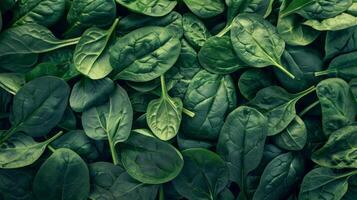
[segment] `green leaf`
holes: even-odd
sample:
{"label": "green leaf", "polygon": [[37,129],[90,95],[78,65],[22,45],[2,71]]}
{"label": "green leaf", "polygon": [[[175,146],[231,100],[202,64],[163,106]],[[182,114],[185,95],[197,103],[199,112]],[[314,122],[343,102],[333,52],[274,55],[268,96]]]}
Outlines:
{"label": "green leaf", "polygon": [[356,125],[350,125],[342,128],[332,133],[325,145],[313,153],[312,158],[313,161],[321,166],[331,168],[343,169],[346,168],[357,168],[357,161],[352,154],[356,151],[357,147],[357,141],[356,137],[357,127]]}
{"label": "green leaf", "polygon": [[349,87],[348,83],[342,79],[336,78],[330,78],[324,80],[320,82],[317,86],[316,92],[320,102],[322,113],[322,125],[324,133],[328,136],[333,132],[355,121],[356,109],[354,105],[355,103]]}
{"label": "green leaf", "polygon": [[218,15],[224,12],[225,8],[224,3],[220,0],[202,0],[198,1],[194,0],[183,0],[183,1],[186,5],[193,13],[199,17],[204,18],[210,18]]}
{"label": "green leaf", "polygon": [[200,64],[207,70],[212,73],[219,74],[227,74],[232,73],[238,70],[246,67],[246,64],[237,57],[229,37],[224,36],[222,37],[212,37],[207,40],[202,47],[199,52],[198,56]]}
{"label": "green leaf", "polygon": [[37,200],[45,200],[49,199],[54,200],[82,200],[87,198],[89,194],[90,187],[89,178],[89,171],[87,166],[85,162],[76,153],[71,150],[67,149],[58,149],[44,162],[38,171],[35,177],[33,184],[33,190]]}
{"label": "green leaf", "polygon": [[74,85],[70,95],[69,102],[72,109],[77,112],[82,112],[94,106],[100,105],[106,102],[111,94],[115,89],[115,85],[111,79],[107,78],[102,79],[98,80],[92,80],[87,78],[83,78]]}
{"label": "green leaf", "polygon": [[22,74],[14,73],[0,73],[0,87],[12,94],[15,95],[20,88],[25,84],[25,78]]}
{"label": "green leaf", "polygon": [[155,138],[152,136],[144,135],[140,133],[132,133],[127,141],[119,144],[120,153],[121,161],[128,174],[135,179],[141,182],[149,184],[160,184],[168,182],[175,178],[180,172],[183,166],[183,159],[181,153],[174,147],[170,144]]}
{"label": "green leaf", "polygon": [[55,77],[46,76],[44,77],[38,78],[25,84],[17,93],[14,98],[13,103],[14,106],[11,115],[11,120],[12,128],[5,134],[1,135],[0,144],[17,132],[25,132],[28,136],[37,137],[44,136],[55,126],[59,123],[66,108],[70,90],[68,85],[62,80]]}
{"label": "green leaf", "polygon": [[13,24],[15,26],[34,23],[49,27],[55,24],[62,16],[65,12],[65,0],[19,0],[16,5],[14,9],[14,13]]}
{"label": "green leaf", "polygon": [[162,140],[169,140],[176,136],[178,132],[181,123],[183,106],[182,102],[180,98],[171,98],[167,92],[165,80],[163,76],[161,76],[161,81],[162,93],[160,99],[156,99],[151,101],[148,105],[147,110],[146,117],[148,125],[155,136]]}
{"label": "green leaf", "polygon": [[194,15],[190,13],[185,13],[183,16],[183,25],[184,35],[187,41],[196,49],[200,49],[205,43],[210,36],[211,38],[211,34],[203,22],[198,18]]}
{"label": "green leaf", "polygon": [[82,122],[83,128],[86,134],[91,138],[95,140],[108,140],[113,159],[114,164],[118,164],[118,159],[115,147],[118,143],[126,141],[129,137],[132,125],[133,117],[133,112],[129,98],[125,90],[118,85],[117,85],[114,91],[109,98],[108,102],[104,104],[90,109],[83,112],[82,117]]}
{"label": "green leaf", "polygon": [[239,185],[242,193],[246,193],[246,176],[258,166],[263,155],[263,151],[268,128],[267,125],[267,120],[263,114],[253,108],[242,106],[236,109],[228,115],[221,130],[217,146],[217,151],[227,164],[229,169],[230,179]]}
{"label": "green leaf", "polygon": [[117,41],[110,49],[110,62],[114,70],[114,79],[128,80],[138,82],[145,82],[157,78],[171,68],[175,63],[180,53],[181,46],[179,39],[171,34],[166,28],[158,27],[151,27],[150,26],[135,30],[120,38]]}
{"label": "green leaf", "polygon": [[343,13],[341,14],[336,16],[332,18],[325,19],[321,21],[315,20],[308,20],[303,23],[303,24],[311,27],[319,31],[336,31],[346,29],[355,26],[357,23],[357,17],[353,15],[347,13]]}
{"label": "green leaf", "polygon": [[349,176],[356,174],[356,171],[348,173],[334,173],[331,169],[327,168],[317,168],[310,171],[304,178],[300,190],[299,196],[299,200],[323,199],[326,200],[337,200],[341,199],[346,192],[348,188],[348,184],[347,180]]}
{"label": "green leaf", "polygon": [[118,23],[119,19],[116,19],[113,24],[108,30],[104,30],[94,27],[87,29],[83,34],[77,45],[73,56],[74,64],[77,70],[88,77],[92,79],[99,79],[103,78],[109,74],[112,70],[109,60],[109,43],[113,33]]}
{"label": "green leaf", "polygon": [[4,143],[0,145],[0,168],[11,169],[24,167],[32,164],[39,159],[45,150],[48,144],[49,144],[60,136],[63,133],[61,132],[54,136],[50,139],[39,143],[33,140],[33,138],[23,134],[17,134],[10,138]]}
{"label": "green leaf", "polygon": [[184,166],[180,174],[177,178],[173,180],[173,184],[177,192],[188,199],[202,200],[207,199],[217,199],[218,195],[225,187],[228,183],[229,176],[227,167],[224,161],[215,153],[205,149],[196,148],[192,149],[189,149],[182,152],[184,160]]}
{"label": "green leaf", "polygon": [[116,0],[116,2],[130,10],[130,11],[141,14],[156,17],[160,17],[166,15],[174,9],[177,3],[176,1],[172,0],[129,0],[131,1],[123,0]]}
{"label": "green leaf", "polygon": [[285,17],[303,8],[308,5],[313,3],[315,1],[311,0],[286,0],[282,1],[287,5],[282,9],[281,8],[280,17]]}
{"label": "green leaf", "polygon": [[250,66],[260,68],[268,66],[273,65],[281,70],[289,76],[289,77],[294,78],[294,76],[283,67],[280,60],[281,57],[285,48],[285,43],[283,39],[277,34],[276,28],[266,21],[261,17],[257,15],[251,14],[239,14],[232,23],[231,34],[231,38],[234,49],[238,57],[244,62]]}
{"label": "green leaf", "polygon": [[300,157],[293,154],[290,152],[278,156],[271,161],[266,167],[261,177],[259,185],[254,195],[253,200],[273,200],[286,199],[291,193],[297,185],[304,173],[305,168],[304,165],[304,160]]}

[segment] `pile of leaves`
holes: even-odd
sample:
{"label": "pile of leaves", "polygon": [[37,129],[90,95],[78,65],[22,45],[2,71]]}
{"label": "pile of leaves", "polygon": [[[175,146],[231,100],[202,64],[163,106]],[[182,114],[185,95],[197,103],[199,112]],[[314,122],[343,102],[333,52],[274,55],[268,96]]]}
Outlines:
{"label": "pile of leaves", "polygon": [[236,200],[357,200],[357,0],[105,0],[1,0],[0,8],[0,200]]}

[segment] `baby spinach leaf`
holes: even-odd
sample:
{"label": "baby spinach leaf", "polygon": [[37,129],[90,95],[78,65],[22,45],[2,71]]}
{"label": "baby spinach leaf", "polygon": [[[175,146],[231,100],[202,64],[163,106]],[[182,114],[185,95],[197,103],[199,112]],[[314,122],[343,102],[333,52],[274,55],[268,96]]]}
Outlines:
{"label": "baby spinach leaf", "polygon": [[192,12],[199,17],[204,18],[208,18],[213,17],[224,12],[225,8],[224,3],[220,0],[203,0],[199,1],[193,0],[183,0],[183,1]]}
{"label": "baby spinach leaf", "polygon": [[78,42],[79,38],[77,38],[62,40],[57,39],[47,28],[40,25],[34,24],[27,24],[23,25],[14,27],[7,29],[0,34],[0,65],[2,69],[4,69],[15,72],[23,72],[28,71],[30,67],[34,65],[37,62],[38,54],[73,45]]}
{"label": "baby spinach leaf", "polygon": [[143,135],[141,131],[141,133],[132,133],[127,141],[119,144],[120,153],[121,161],[128,174],[135,179],[143,183],[152,184],[160,184],[168,182],[175,178],[180,172],[183,166],[183,159],[181,153],[174,147],[168,143],[155,138],[153,136]]}
{"label": "baby spinach leaf", "polygon": [[260,180],[259,186],[254,194],[253,200],[276,200],[283,199],[287,198],[294,189],[299,181],[302,177],[304,173],[304,161],[299,155],[295,155],[290,152],[281,155],[273,159],[266,167],[264,171]]}
{"label": "baby spinach leaf", "polygon": [[320,165],[324,167],[341,169],[346,168],[357,168],[357,161],[354,159],[353,154],[357,146],[356,142],[356,138],[357,125],[349,125],[337,130],[331,134],[328,140],[323,147],[314,152],[312,156],[312,160]]}
{"label": "baby spinach leaf", "polygon": [[81,35],[85,29],[93,26],[98,27],[104,27],[108,26],[112,24],[115,18],[116,14],[116,6],[114,0],[98,0],[94,1],[90,0],[73,0],[67,15],[67,19],[69,26],[64,35],[67,37],[75,37]]}
{"label": "baby spinach leaf", "polygon": [[177,98],[171,98],[168,93],[167,90],[164,76],[161,76],[161,81],[162,93],[160,99],[153,100],[148,104],[146,117],[148,125],[155,136],[162,140],[169,140],[176,136],[178,132],[181,123],[183,106],[181,99]]}
{"label": "baby spinach leaf", "polygon": [[185,125],[181,127],[184,134],[192,138],[214,140],[218,138],[219,132],[224,122],[223,118],[232,110],[236,107],[236,93],[232,79],[229,75],[223,76],[209,73],[203,69],[194,76],[189,85],[183,103],[184,107],[196,114],[193,118],[184,115],[182,122]]}
{"label": "baby spinach leaf", "polygon": [[331,61],[329,65],[328,69],[321,71],[315,73],[315,76],[319,76],[326,75],[333,77],[337,77],[342,78],[346,80],[350,80],[353,78],[357,77],[357,63],[356,65],[357,57],[357,51],[355,51],[350,53],[344,54],[342,54]]}
{"label": "baby spinach leaf", "polygon": [[16,73],[0,73],[0,87],[12,94],[15,95],[20,88],[25,84],[25,78],[22,74]]}
{"label": "baby spinach leaf", "polygon": [[110,40],[118,22],[117,18],[112,25],[109,30],[102,30],[98,28],[94,27],[88,29],[84,32],[79,41],[74,52],[73,58],[75,67],[78,71],[92,79],[99,79],[103,78],[109,74],[112,70],[109,60],[109,49],[108,44]]}
{"label": "baby spinach leaf", "polygon": [[[89,180],[89,172],[88,168],[86,164],[81,158],[81,157],[71,150],[63,148],[55,151],[42,165],[36,175],[34,181],[33,186],[33,190],[36,197],[39,200],[51,199],[56,200],[82,200],[87,198],[89,194],[90,185]],[[50,179],[46,178],[50,176]]]}
{"label": "baby spinach leaf", "polygon": [[36,137],[45,136],[61,119],[66,108],[69,95],[69,86],[63,80],[53,77],[49,76],[38,78],[25,84],[17,93],[14,98],[13,103],[15,105],[12,110],[11,119],[12,128],[4,134],[0,136],[0,144],[7,140],[10,137],[17,132],[25,132],[28,136]]}
{"label": "baby spinach leaf", "polygon": [[356,111],[354,105],[355,103],[350,90],[348,83],[341,79],[337,78],[330,78],[320,82],[317,86],[316,91],[320,102],[322,113],[322,125],[325,135],[329,136],[333,132],[351,123],[355,120]]}
{"label": "baby spinach leaf", "polygon": [[40,143],[38,143],[29,136],[22,134],[17,134],[8,139],[5,143],[1,144],[0,149],[0,168],[4,168],[8,169],[19,168],[27,166],[34,163],[42,155],[46,148],[48,144],[49,144],[60,136],[63,132],[60,132],[48,140]]}
{"label": "baby spinach leaf", "polygon": [[184,35],[187,41],[196,49],[198,49],[202,47],[205,43],[210,36],[211,38],[211,34],[203,22],[198,18],[194,15],[190,13],[185,13],[183,16],[183,25]]}
{"label": "baby spinach leaf", "polygon": [[136,29],[146,26],[155,26],[166,27],[171,33],[176,35],[176,36],[181,38],[183,34],[183,32],[182,15],[175,11],[173,11],[168,14],[164,16],[160,17],[155,17],[145,16],[138,14],[131,14],[121,19],[120,20],[117,27],[117,31],[120,35],[124,35]]}
{"label": "baby spinach leaf", "polygon": [[184,160],[184,166],[180,174],[177,178],[173,180],[173,184],[176,190],[183,196],[189,199],[195,199],[199,200],[208,199],[217,199],[218,195],[225,187],[228,183],[229,176],[226,164],[217,154],[205,149],[195,148],[193,149],[184,150],[182,153]]}
{"label": "baby spinach leaf", "polygon": [[352,15],[347,13],[343,13],[341,14],[336,16],[332,18],[325,19],[321,21],[315,20],[308,20],[303,23],[303,24],[311,27],[319,31],[336,31],[341,30],[352,27],[356,25],[357,17],[357,16]]}
{"label": "baby spinach leaf", "polygon": [[348,181],[349,176],[356,174],[356,171],[349,172],[345,173],[336,173],[332,170],[328,168],[324,168],[320,167],[312,170],[304,178],[300,190],[299,196],[299,200],[322,199],[330,200],[334,200],[341,199],[346,192],[348,187]]}
{"label": "baby spinach leaf", "polygon": [[297,12],[302,16],[307,19],[323,19],[332,18],[342,13],[348,9],[352,4],[352,0],[320,0],[316,1],[313,1],[309,4],[305,6],[300,10]]}
{"label": "baby spinach leaf", "polygon": [[240,92],[243,96],[244,97],[249,100],[253,99],[258,91],[264,88],[269,86],[274,85],[275,81],[272,73],[263,70],[257,69],[249,69],[242,73],[242,74],[239,79],[238,83],[238,87]]}
{"label": "baby spinach leaf", "polygon": [[[173,66],[179,56],[181,47],[179,39],[171,34],[166,28],[158,27],[150,27],[150,26],[135,30],[120,38],[110,49],[110,62],[114,70],[114,79],[131,80],[129,81],[143,82],[153,80],[163,74]],[[140,51],[136,50],[140,49]]]}
{"label": "baby spinach leaf", "polygon": [[19,0],[16,5],[14,9],[14,15],[13,22],[14,26],[33,23],[38,24],[49,27],[53,25],[61,18],[65,11],[65,0]]}
{"label": "baby spinach leaf", "polygon": [[304,123],[300,117],[296,116],[294,120],[287,126],[287,128],[277,135],[276,134],[273,138],[274,143],[280,148],[292,151],[293,150],[299,150],[303,149],[306,143],[307,139],[307,132],[306,127]]}
{"label": "baby spinach leaf", "polygon": [[220,134],[217,146],[217,151],[227,164],[229,169],[230,179],[231,180],[239,184],[242,194],[241,196],[247,198],[246,191],[246,176],[258,166],[263,155],[264,144],[267,133],[267,120],[263,114],[253,108],[241,106],[230,113],[227,117]]}
{"label": "baby spinach leaf", "polygon": [[126,173],[124,169],[119,166],[114,165],[110,163],[104,162],[97,162],[89,165],[89,169],[92,182],[92,189],[91,193],[89,197],[94,200],[99,199],[105,199],[112,200],[116,199],[131,200],[154,200],[157,194],[158,186],[156,185],[150,185],[139,182],[132,178]]}
{"label": "baby spinach leaf", "polygon": [[25,168],[20,168],[18,169],[5,169],[7,170],[1,169],[0,172],[0,181],[1,179],[0,186],[0,197],[6,200],[8,199],[12,199],[16,200],[19,199],[28,200],[32,200],[35,198],[32,191],[32,187],[33,179],[35,174],[33,169]]}
{"label": "baby spinach leaf", "polygon": [[208,39],[200,50],[198,56],[200,64],[207,70],[212,73],[219,74],[227,74],[232,73],[240,69],[244,68],[246,64],[241,61],[236,55],[229,37],[224,36],[222,37],[212,37]]}
{"label": "baby spinach leaf", "polygon": [[306,90],[296,94],[291,94],[287,92],[282,88],[278,86],[270,86],[259,91],[255,97],[255,98],[250,101],[248,105],[255,107],[261,111],[268,119],[268,136],[272,136],[277,134],[284,130],[296,117],[296,111],[295,106],[297,102],[303,97],[314,91],[315,91],[315,86],[311,87]]}
{"label": "baby spinach leaf", "polygon": [[114,163],[118,164],[119,161],[116,152],[115,147],[118,143],[126,141],[129,137],[132,125],[133,116],[133,112],[129,98],[125,90],[121,87],[118,84],[109,98],[108,102],[104,104],[87,110],[83,112],[82,117],[82,122],[83,128],[86,134],[91,138],[95,140],[108,140]]}
{"label": "baby spinach leaf", "polygon": [[338,31],[328,31],[326,35],[325,50],[326,56],[325,54],[325,59],[329,59],[334,57],[343,53],[349,53],[353,51],[357,50],[357,26],[353,26],[353,27],[346,29]]}
{"label": "baby spinach leaf", "polygon": [[84,159],[88,161],[92,161],[97,159],[99,157],[99,153],[95,144],[93,140],[92,140],[87,136],[83,130],[73,130],[66,133],[51,143],[51,146],[56,149],[62,148],[66,148],[70,149],[75,152],[79,155]]}
{"label": "baby spinach leaf", "polygon": [[292,78],[294,78],[294,76],[284,68],[281,64],[280,58],[283,53],[285,47],[285,43],[282,38],[278,35],[274,27],[269,23],[259,16],[252,14],[239,14],[232,23],[231,38],[234,49],[236,51],[237,55],[242,61],[251,66],[259,68],[265,67],[269,65],[273,65],[281,70],[286,74]]}
{"label": "baby spinach leaf", "polygon": [[134,12],[137,13],[150,16],[157,17],[163,16],[167,14],[172,11],[175,7],[177,3],[175,0],[128,0],[116,0],[116,2]]}
{"label": "baby spinach leaf", "polygon": [[106,102],[110,95],[115,89],[115,85],[111,79],[107,78],[102,79],[98,80],[92,80],[87,78],[83,78],[74,85],[69,99],[69,103],[72,109],[77,112],[82,112],[94,106],[100,105]]}

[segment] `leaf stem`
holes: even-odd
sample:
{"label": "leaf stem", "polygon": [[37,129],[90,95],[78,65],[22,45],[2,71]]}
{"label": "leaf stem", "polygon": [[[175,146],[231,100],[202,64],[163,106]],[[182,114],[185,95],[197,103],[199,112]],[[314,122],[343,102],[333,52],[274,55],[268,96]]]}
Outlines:
{"label": "leaf stem", "polygon": [[220,37],[221,37],[225,35],[228,31],[230,31],[232,27],[232,23],[230,24],[223,29],[215,36]]}
{"label": "leaf stem", "polygon": [[195,116],[195,113],[185,108],[183,108],[182,112],[192,118]]}
{"label": "leaf stem", "polygon": [[311,87],[301,92],[296,94],[298,96],[298,100],[299,99],[303,97],[316,90],[316,87],[315,86],[311,86]]}
{"label": "leaf stem", "polygon": [[299,115],[301,117],[311,110],[313,108],[319,104],[320,102],[321,101],[316,101],[301,111]]}
{"label": "leaf stem", "polygon": [[166,85],[164,74],[160,76],[161,85],[162,91],[162,97],[166,98],[168,95]]}
{"label": "leaf stem", "polygon": [[56,149],[54,148],[50,145],[48,145],[47,148],[53,153],[55,153]]}
{"label": "leaf stem", "polygon": [[326,75],[328,75],[332,73],[336,73],[338,71],[334,70],[326,70],[317,72],[314,73],[315,77]]}
{"label": "leaf stem", "polygon": [[112,158],[114,166],[115,165],[119,165],[119,162],[117,153],[115,147],[115,143],[114,145],[112,140],[108,135],[108,141],[109,145]]}
{"label": "leaf stem", "polygon": [[281,64],[275,63],[275,66],[281,70],[283,72],[290,77],[290,78],[295,79],[295,76],[282,66]]}

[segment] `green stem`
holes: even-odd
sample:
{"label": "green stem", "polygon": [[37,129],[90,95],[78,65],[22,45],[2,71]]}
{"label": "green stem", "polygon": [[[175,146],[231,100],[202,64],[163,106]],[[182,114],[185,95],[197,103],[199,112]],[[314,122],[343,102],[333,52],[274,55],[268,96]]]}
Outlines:
{"label": "green stem", "polygon": [[332,73],[336,73],[336,70],[323,70],[325,71],[316,72],[314,73],[315,77],[326,75],[328,75]]}
{"label": "green stem", "polygon": [[232,27],[232,22],[231,24],[227,26],[216,35],[217,37],[221,37],[225,35],[228,31],[230,31]]}
{"label": "green stem", "polygon": [[321,101],[316,101],[301,111],[299,115],[301,117],[311,110],[313,108],[319,104],[320,102]]}
{"label": "green stem", "polygon": [[163,185],[160,186],[159,196],[159,200],[165,200],[164,193]]}
{"label": "green stem", "polygon": [[47,148],[53,153],[55,153],[56,149],[54,148],[50,145],[48,145]]}
{"label": "green stem", "polygon": [[166,85],[165,79],[164,75],[161,75],[160,77],[162,92],[162,97],[166,98],[168,95]]}
{"label": "green stem", "polygon": [[296,94],[298,96],[298,100],[299,99],[307,95],[316,90],[316,87],[315,86],[311,86],[311,87],[301,92]]}
{"label": "green stem", "polygon": [[195,113],[185,108],[183,108],[182,112],[192,118],[195,116]]}
{"label": "green stem", "polygon": [[290,77],[290,78],[295,79],[295,76],[292,74],[280,64],[276,63],[275,62],[275,66],[281,70],[283,72]]}
{"label": "green stem", "polygon": [[116,151],[115,146],[113,143],[112,139],[109,137],[108,136],[109,147],[110,145],[110,150],[114,166],[115,165],[119,165],[119,163],[118,156]]}

